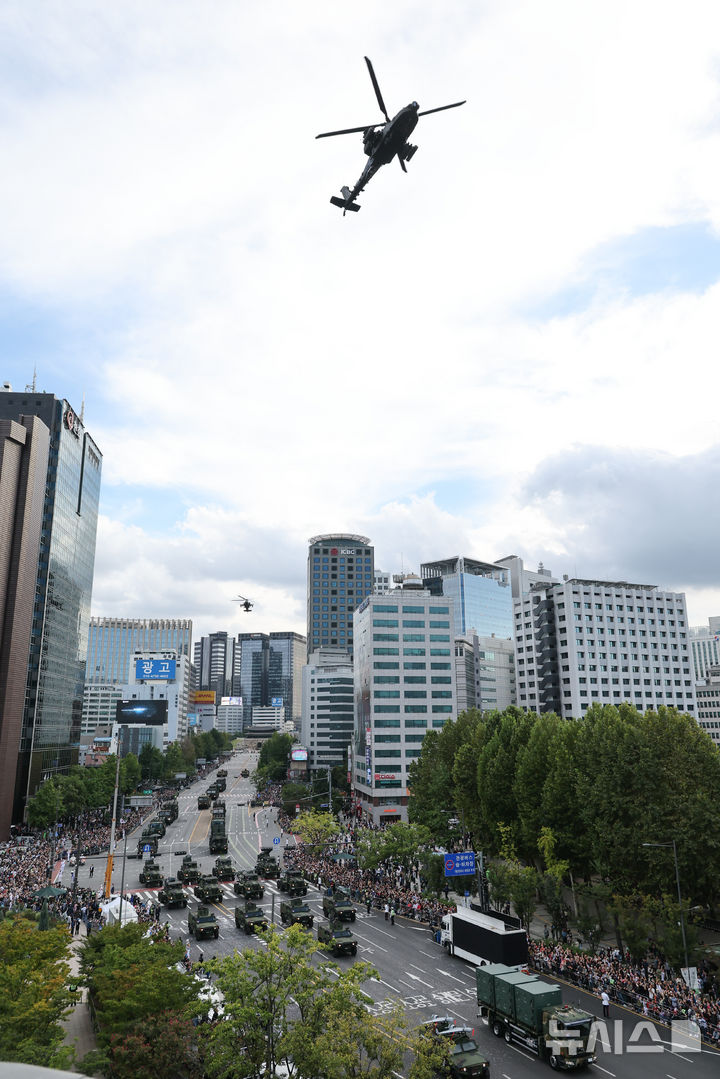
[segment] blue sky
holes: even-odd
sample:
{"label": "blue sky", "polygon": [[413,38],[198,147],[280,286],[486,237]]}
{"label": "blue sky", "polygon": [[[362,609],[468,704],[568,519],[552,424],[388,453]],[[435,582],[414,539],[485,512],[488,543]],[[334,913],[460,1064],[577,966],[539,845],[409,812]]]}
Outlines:
{"label": "blue sky", "polygon": [[[693,623],[720,612],[720,592],[713,523],[704,511],[717,441],[717,354],[720,264],[720,8],[702,0],[677,9],[649,2],[530,0],[368,3],[338,12],[323,0],[265,5],[130,0],[119,7],[70,0],[52,11],[10,2],[3,7],[0,126],[5,162],[0,181],[0,380],[19,388],[30,382],[85,406],[85,423],[105,454],[93,610],[100,615],[193,617],[196,633],[248,628],[230,601],[237,592],[255,599],[253,629],[304,629],[307,537],[339,528],[368,535],[375,541],[378,565],[391,571],[460,552],[488,561],[511,553],[584,577],[620,575],[686,591]],[[412,140],[420,147],[407,170],[384,168],[365,190],[360,213],[344,218],[328,201],[365,163],[360,135],[315,141],[317,132],[373,121],[377,108],[363,56],[370,55],[391,113],[416,98],[424,109],[467,98],[464,108],[422,118]],[[591,463],[612,465],[618,481],[595,505]]]}

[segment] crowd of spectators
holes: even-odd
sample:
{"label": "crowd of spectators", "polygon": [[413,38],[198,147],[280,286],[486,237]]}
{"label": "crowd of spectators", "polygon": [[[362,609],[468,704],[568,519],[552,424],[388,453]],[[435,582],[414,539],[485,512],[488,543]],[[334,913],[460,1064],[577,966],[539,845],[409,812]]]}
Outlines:
{"label": "crowd of spectators", "polygon": [[612,1000],[634,1010],[645,1017],[667,1023],[673,1020],[694,1020],[699,1026],[704,1039],[720,1049],[720,985],[717,977],[703,964],[698,970],[698,991],[690,990],[685,983],[657,953],[652,952],[640,962],[633,961],[629,953],[622,954],[618,949],[600,949],[594,955],[574,949],[562,943],[531,940],[529,945],[530,965],[541,973],[559,977],[595,994],[607,992]]}

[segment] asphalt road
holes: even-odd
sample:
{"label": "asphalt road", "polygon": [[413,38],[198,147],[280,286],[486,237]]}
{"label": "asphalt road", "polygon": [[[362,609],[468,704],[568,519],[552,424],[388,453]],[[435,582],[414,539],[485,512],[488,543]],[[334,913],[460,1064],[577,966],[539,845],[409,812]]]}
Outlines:
{"label": "asphalt road", "polygon": [[[380,1015],[400,998],[407,1013],[419,1023],[435,1014],[450,1015],[475,1030],[475,1038],[490,1062],[493,1079],[512,1079],[549,1074],[550,1067],[521,1046],[497,1038],[477,1015],[474,966],[446,954],[424,926],[398,917],[393,927],[379,911],[369,914],[359,906],[356,921],[351,927],[359,942],[358,957],[373,964],[379,979],[369,979],[364,985],[369,1011]],[[712,1050],[671,1052],[669,1028],[645,1021],[621,1007],[611,1006],[609,1021],[598,1031],[597,1062],[588,1069],[600,1079],[719,1079],[720,1053]],[[242,768],[254,769],[256,754],[241,753],[228,762],[227,788],[223,796],[227,807],[228,852],[237,868],[253,868],[260,847],[278,839],[277,850],[281,859],[285,836],[281,840],[275,810],[249,807],[254,791],[251,781],[240,776]],[[197,795],[208,786],[211,776],[179,794],[179,819],[168,827],[166,835],[160,842],[157,857],[164,875],[176,875],[184,853],[192,853],[204,873],[210,873],[215,860],[208,847],[211,812],[197,810]],[[197,942],[187,934],[187,909],[162,909],[162,921],[170,922],[171,937],[187,942],[193,960],[231,954],[236,949],[264,947],[262,940],[235,928],[234,907],[243,901],[234,895],[232,883],[223,883],[224,900],[213,905],[220,928],[219,938]],[[140,859],[126,859],[124,881],[126,894],[135,892],[145,899],[155,899],[157,889],[147,889],[139,883]],[[572,986],[563,986],[563,1000],[578,1002],[581,1007],[601,1018],[600,1000]],[[279,926],[281,893],[274,881],[266,881],[262,907]],[[90,858],[78,876],[80,885],[102,886],[104,861]],[[317,923],[323,918],[320,892],[310,885],[307,900]],[[113,880],[117,892],[120,888],[122,857],[116,857]],[[139,832],[128,839],[128,849],[135,851]],[[198,906],[191,887],[187,888],[190,908]],[[87,878],[92,861],[96,866],[94,879]],[[341,966],[355,961],[349,957],[336,960]]]}

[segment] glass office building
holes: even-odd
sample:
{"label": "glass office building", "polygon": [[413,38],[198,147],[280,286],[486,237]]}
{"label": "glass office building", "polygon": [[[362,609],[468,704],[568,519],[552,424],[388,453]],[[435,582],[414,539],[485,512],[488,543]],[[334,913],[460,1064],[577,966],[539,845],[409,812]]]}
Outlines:
{"label": "glass office building", "polygon": [[309,542],[307,577],[307,656],[321,648],[338,646],[353,655],[353,613],[374,589],[374,550],[367,537],[353,534],[326,534],[312,537]]}
{"label": "glass office building", "polygon": [[514,629],[513,605],[509,571],[506,567],[469,558],[459,556],[448,559],[424,564],[420,568],[424,587],[436,595],[442,595],[453,600],[455,615],[454,635],[458,637],[470,635],[473,630],[481,637],[513,638]]}
{"label": "glass office building", "polygon": [[306,654],[306,641],[303,636],[293,632],[273,632],[269,634],[257,633],[242,633],[238,635],[235,653],[235,665],[233,681],[233,695],[242,697],[247,726],[250,722],[253,708],[271,706],[273,701],[282,700],[285,719],[300,724],[302,697],[302,670]]}
{"label": "glass office building", "polygon": [[128,682],[133,673],[131,669],[131,661],[135,652],[176,652],[178,656],[190,656],[192,633],[192,621],[188,619],[160,619],[102,618],[94,617],[89,621],[86,681],[93,683],[119,684]]}
{"label": "glass office building", "polygon": [[80,417],[66,400],[28,390],[24,393],[0,392],[0,419],[18,420],[20,416],[36,416],[49,428],[50,440],[42,525],[37,565],[30,648],[27,665],[26,694],[16,776],[14,815],[16,819],[27,796],[33,795],[42,780],[67,769],[78,760],[88,630],[95,555],[102,456]]}

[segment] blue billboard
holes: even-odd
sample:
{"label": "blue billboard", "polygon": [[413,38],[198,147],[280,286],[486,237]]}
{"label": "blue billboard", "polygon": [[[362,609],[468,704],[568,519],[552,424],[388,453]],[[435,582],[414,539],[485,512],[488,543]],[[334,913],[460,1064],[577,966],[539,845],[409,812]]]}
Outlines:
{"label": "blue billboard", "polygon": [[172,659],[136,659],[135,676],[136,680],[174,680],[176,676],[176,660]]}
{"label": "blue billboard", "polygon": [[474,852],[459,852],[455,853],[449,853],[444,855],[444,875],[448,877],[474,875],[476,869]]}
{"label": "blue billboard", "polygon": [[283,708],[283,697],[271,697],[271,707],[276,708]]}

